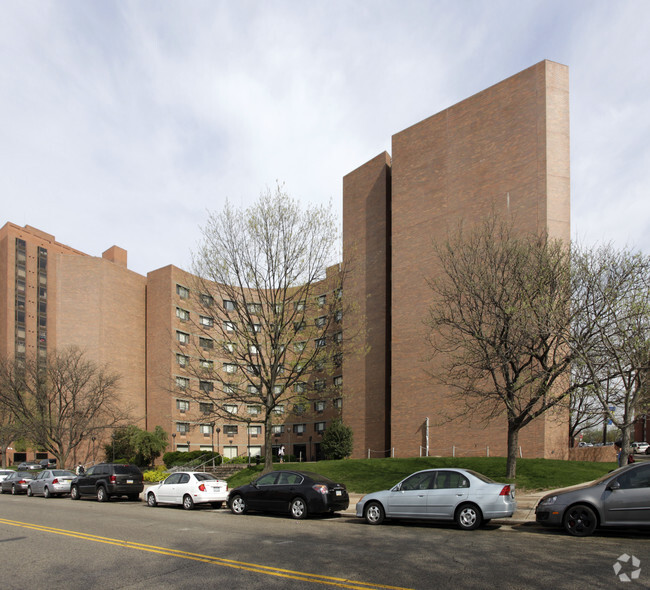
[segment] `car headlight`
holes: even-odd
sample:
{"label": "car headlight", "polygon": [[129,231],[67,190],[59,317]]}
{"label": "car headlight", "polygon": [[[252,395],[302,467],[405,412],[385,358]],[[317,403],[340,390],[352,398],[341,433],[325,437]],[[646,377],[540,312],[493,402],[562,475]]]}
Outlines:
{"label": "car headlight", "polygon": [[548,506],[553,504],[557,501],[557,497],[555,494],[554,496],[550,496],[545,498],[540,501],[539,505],[542,506]]}

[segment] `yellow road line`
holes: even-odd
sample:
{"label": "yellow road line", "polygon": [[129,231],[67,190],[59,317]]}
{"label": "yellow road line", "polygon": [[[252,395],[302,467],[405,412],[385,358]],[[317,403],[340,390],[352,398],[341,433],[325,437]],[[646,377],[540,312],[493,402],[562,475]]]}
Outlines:
{"label": "yellow road line", "polygon": [[100,536],[92,534],[49,527],[42,525],[9,520],[0,518],[0,523],[47,533],[55,534],[132,549],[176,557],[258,573],[284,578],[333,586],[355,590],[371,590],[375,589],[388,590],[410,590],[405,588],[364,582],[297,571],[250,563],[162,547]]}

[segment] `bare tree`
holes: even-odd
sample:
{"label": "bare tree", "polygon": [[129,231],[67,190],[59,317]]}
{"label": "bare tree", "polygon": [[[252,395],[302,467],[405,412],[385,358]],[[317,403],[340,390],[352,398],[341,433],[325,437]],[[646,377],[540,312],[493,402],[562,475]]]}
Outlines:
{"label": "bare tree", "polygon": [[77,348],[73,347],[50,354],[45,365],[33,358],[25,360],[11,360],[5,359],[0,362],[0,404],[10,412],[21,426],[24,436],[56,457],[60,466],[64,466],[80,444],[102,429],[112,428],[122,423],[129,410],[118,403],[117,394],[118,376],[86,358],[83,352]]}
{"label": "bare tree", "polygon": [[590,430],[604,422],[604,438],[603,443],[606,442],[606,425],[609,418],[609,414],[604,412],[601,402],[595,394],[591,386],[582,390],[573,392],[570,397],[570,412],[569,435],[571,446],[575,446],[575,440],[583,431]]}
{"label": "bare tree", "polygon": [[[592,340],[577,343],[581,361],[589,372],[594,385],[593,390],[600,402],[602,411],[607,413],[612,423],[622,431],[622,463],[626,464],[630,451],[631,433],[636,416],[647,400],[650,365],[650,257],[627,250],[616,250],[610,244],[591,249],[584,249],[574,255],[574,265],[579,287],[577,295],[582,302],[580,324],[593,326],[594,332]],[[616,409],[610,412],[610,405]]]}
{"label": "bare tree", "polygon": [[272,467],[272,428],[274,421],[282,420],[290,408],[297,413],[304,412],[309,389],[322,392],[337,385],[331,377],[340,371],[343,347],[342,316],[342,289],[346,271],[343,264],[331,264],[337,258],[340,233],[331,207],[308,207],[304,209],[279,186],[274,191],[268,190],[248,209],[236,209],[228,203],[222,211],[211,214],[203,231],[203,241],[194,256],[193,270],[198,279],[192,290],[195,309],[200,310],[194,328],[200,335],[195,353],[183,361],[192,379],[180,383],[186,393],[203,404],[203,412],[243,423],[264,426],[265,470]]}
{"label": "bare tree", "polygon": [[0,402],[0,451],[2,458],[2,467],[7,467],[7,460],[6,453],[9,445],[22,435],[22,426],[10,410]]}
{"label": "bare tree", "polygon": [[542,235],[517,235],[512,223],[501,221],[494,215],[482,225],[467,233],[462,227],[444,243],[434,246],[440,265],[439,275],[429,281],[434,297],[428,323],[431,329],[429,341],[438,364],[433,377],[454,392],[463,403],[459,413],[478,415],[489,421],[505,416],[507,423],[507,478],[515,478],[519,431],[546,412],[564,402],[571,392],[586,385],[570,378],[570,369],[574,357],[571,343],[575,312],[572,300],[570,254],[566,244]]}

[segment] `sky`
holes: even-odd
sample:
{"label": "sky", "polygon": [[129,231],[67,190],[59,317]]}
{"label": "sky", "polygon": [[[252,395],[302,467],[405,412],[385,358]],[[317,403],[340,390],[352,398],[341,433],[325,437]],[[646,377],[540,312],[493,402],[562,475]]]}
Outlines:
{"label": "sky", "polygon": [[54,235],[58,241],[96,257],[114,244],[128,250],[129,268],[141,274],[172,264],[188,270],[209,211],[219,211],[227,201],[244,208],[277,182],[304,204],[330,204],[340,217],[343,176],[385,150],[390,153],[392,135],[546,58],[570,68],[572,235],[583,244],[608,242],[650,253],[650,33],[650,0],[450,0],[273,0],[257,1],[141,0],[0,0],[0,224],[30,225]]}

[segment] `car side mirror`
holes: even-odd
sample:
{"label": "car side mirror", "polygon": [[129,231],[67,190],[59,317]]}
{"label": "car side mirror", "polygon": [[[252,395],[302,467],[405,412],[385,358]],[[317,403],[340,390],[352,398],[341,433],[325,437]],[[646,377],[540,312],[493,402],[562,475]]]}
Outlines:
{"label": "car side mirror", "polygon": [[390,490],[396,492],[398,491],[401,491],[401,484],[397,484]]}
{"label": "car side mirror", "polygon": [[621,488],[621,484],[616,480],[614,480],[609,483],[606,487],[606,489],[610,491],[614,491],[619,489]]}

